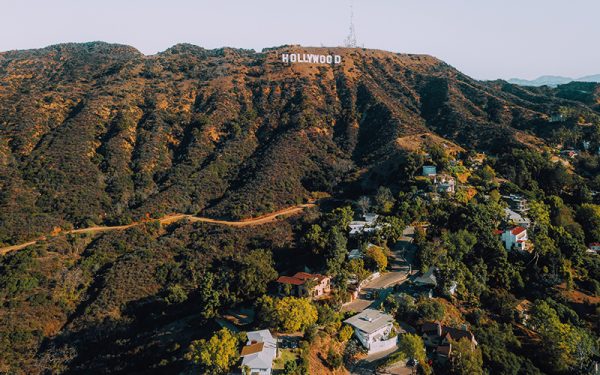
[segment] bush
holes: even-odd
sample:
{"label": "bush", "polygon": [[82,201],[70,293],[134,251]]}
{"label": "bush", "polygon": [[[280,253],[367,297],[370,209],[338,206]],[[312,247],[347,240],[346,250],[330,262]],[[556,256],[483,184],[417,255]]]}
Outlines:
{"label": "bush", "polygon": [[183,288],[178,284],[174,284],[176,285],[169,286],[167,292],[167,296],[163,299],[169,304],[176,304],[181,303],[187,300],[187,294]]}
{"label": "bush", "polygon": [[347,325],[344,325],[339,332],[338,336],[340,341],[342,342],[346,342],[347,341],[351,338],[353,334],[353,330],[351,326]]}

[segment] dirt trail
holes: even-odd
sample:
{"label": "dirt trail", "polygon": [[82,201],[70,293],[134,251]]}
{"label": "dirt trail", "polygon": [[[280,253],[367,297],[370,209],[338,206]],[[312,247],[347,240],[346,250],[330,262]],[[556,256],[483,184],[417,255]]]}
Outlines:
{"label": "dirt trail", "polygon": [[[170,224],[187,218],[190,222],[203,222],[221,225],[226,225],[236,227],[252,226],[259,225],[275,221],[281,216],[290,216],[302,212],[305,208],[314,207],[315,203],[307,203],[282,209],[268,214],[252,218],[235,221],[220,220],[203,217],[199,217],[188,214],[173,214],[165,216],[157,220],[163,225]],[[128,229],[142,224],[148,221],[136,222],[127,225],[113,226],[96,226],[60,232],[58,235],[95,233],[108,231],[123,230]],[[19,250],[35,244],[46,239],[46,236],[38,239],[24,243],[0,248],[0,256],[9,252]]]}

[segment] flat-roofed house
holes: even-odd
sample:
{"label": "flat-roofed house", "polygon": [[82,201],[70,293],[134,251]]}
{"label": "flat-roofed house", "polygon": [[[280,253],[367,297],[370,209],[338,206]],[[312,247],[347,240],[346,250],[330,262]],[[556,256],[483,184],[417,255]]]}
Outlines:
{"label": "flat-roofed house", "polygon": [[396,346],[397,340],[397,336],[393,335],[394,329],[394,319],[391,315],[383,313],[378,310],[368,308],[356,315],[344,321],[347,324],[353,327],[355,335],[370,354],[390,349]]}

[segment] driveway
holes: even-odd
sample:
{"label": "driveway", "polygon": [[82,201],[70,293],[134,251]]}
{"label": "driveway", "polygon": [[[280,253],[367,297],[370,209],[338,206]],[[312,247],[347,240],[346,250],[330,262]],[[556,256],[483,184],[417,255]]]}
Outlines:
{"label": "driveway", "polygon": [[[415,273],[412,269],[412,262],[414,258],[415,248],[413,243],[414,233],[414,227],[408,226],[403,233],[403,237],[390,249],[392,253],[389,259],[388,269],[390,270],[379,277],[366,283],[363,287],[357,299],[343,306],[341,311],[349,311],[360,312],[372,305],[377,306],[383,301],[392,290],[393,286],[404,282],[408,276]],[[376,300],[370,300],[366,298],[367,293],[371,294],[375,293],[377,296]]]}

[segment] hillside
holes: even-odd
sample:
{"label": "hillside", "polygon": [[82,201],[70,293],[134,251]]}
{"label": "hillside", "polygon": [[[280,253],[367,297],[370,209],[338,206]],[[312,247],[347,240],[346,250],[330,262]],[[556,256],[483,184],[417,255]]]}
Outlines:
{"label": "hillside", "polygon": [[546,86],[555,87],[563,84],[567,84],[573,82],[587,82],[600,83],[600,74],[596,74],[594,75],[590,75],[578,78],[572,78],[560,76],[541,76],[535,79],[531,80],[522,79],[514,78],[508,80],[509,83],[525,86]]}
{"label": "hillside", "polygon": [[[395,140],[403,137],[430,132],[463,146],[486,150],[517,145],[524,139],[536,145],[544,143],[534,137],[522,137],[519,129],[541,121],[565,100],[550,96],[535,94],[520,88],[476,82],[434,57],[355,49],[281,47],[261,52],[231,49],[206,50],[192,45],[177,45],[155,56],[145,56],[131,47],[98,43],[56,45],[39,50],[5,52],[0,54],[0,217],[0,243],[9,244],[49,232],[55,227],[69,228],[108,223],[124,224],[148,214],[156,217],[166,213],[189,213],[224,218],[243,218],[267,212],[305,200],[312,191],[332,191],[351,171],[369,169],[403,155]],[[278,61],[278,54],[285,51],[334,52],[343,56],[343,64],[336,66],[301,64],[287,66]]]}
{"label": "hillside", "polygon": [[[362,196],[372,196],[398,232],[364,239],[386,249],[409,223],[429,223],[428,237],[416,231],[423,255],[414,269],[447,259],[445,241],[456,234],[457,259],[452,266],[469,276],[460,281],[466,302],[461,309],[488,314],[491,308],[473,309],[502,288],[521,297],[527,293],[520,285],[530,281],[536,298],[547,298],[546,288],[559,269],[592,295],[595,286],[583,270],[583,242],[597,242],[592,191],[600,189],[597,155],[590,153],[565,162],[570,168],[549,161],[558,144],[576,148],[588,136],[590,151],[600,146],[598,124],[600,84],[572,83],[555,88],[527,88],[501,81],[485,82],[474,80],[434,57],[364,49],[282,46],[260,52],[227,48],[209,50],[183,43],[149,57],[131,47],[98,42],[50,46],[41,50],[0,52],[0,248],[17,245],[19,249],[0,256],[0,373],[31,374],[54,373],[186,373],[197,369],[185,357],[191,341],[209,337],[218,329],[216,320],[233,307],[252,305],[269,290],[278,274],[290,275],[306,267],[331,270],[346,285],[348,271],[330,259],[344,263],[350,246],[348,223],[354,216],[350,206]],[[497,207],[501,181],[509,186],[502,193],[518,193],[553,204],[541,245],[544,250],[535,260],[510,258],[493,232],[498,229]],[[424,163],[436,163],[440,171],[461,175],[465,190],[437,201],[427,199],[431,182],[419,174]],[[341,65],[283,64],[280,53],[340,54]],[[585,305],[580,326],[597,318],[594,307]],[[465,222],[474,240],[463,240]],[[597,278],[598,266],[589,267],[590,279]],[[528,353],[536,353],[537,347],[527,344]],[[551,120],[559,112],[564,120]],[[537,366],[544,362],[532,354]]]}

